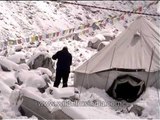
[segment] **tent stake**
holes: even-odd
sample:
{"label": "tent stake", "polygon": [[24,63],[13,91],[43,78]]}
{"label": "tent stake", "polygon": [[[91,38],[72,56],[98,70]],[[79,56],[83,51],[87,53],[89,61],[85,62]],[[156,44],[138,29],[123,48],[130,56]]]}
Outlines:
{"label": "tent stake", "polygon": [[[111,68],[113,61],[113,60],[115,53],[116,46],[115,46],[112,57],[110,67]],[[107,77],[106,85],[105,83],[105,88],[106,90],[106,86],[107,86],[110,73],[110,70]]]}

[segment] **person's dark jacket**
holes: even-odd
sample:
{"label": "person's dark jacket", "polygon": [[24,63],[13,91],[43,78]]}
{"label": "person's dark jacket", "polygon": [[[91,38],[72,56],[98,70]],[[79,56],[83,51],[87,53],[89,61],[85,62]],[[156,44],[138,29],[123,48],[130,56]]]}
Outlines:
{"label": "person's dark jacket", "polygon": [[53,61],[54,60],[58,59],[57,63],[57,67],[56,70],[66,71],[70,72],[70,66],[72,63],[72,55],[69,53],[67,48],[63,48],[62,50],[57,52],[56,54],[52,56]]}

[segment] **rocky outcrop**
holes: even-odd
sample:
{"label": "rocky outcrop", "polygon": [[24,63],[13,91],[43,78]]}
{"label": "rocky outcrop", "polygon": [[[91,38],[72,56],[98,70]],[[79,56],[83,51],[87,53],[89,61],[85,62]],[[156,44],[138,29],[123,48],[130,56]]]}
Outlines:
{"label": "rocky outcrop", "polygon": [[101,40],[96,40],[95,42],[91,41],[88,42],[88,47],[90,47],[94,49],[97,49],[99,45],[101,42]]}
{"label": "rocky outcrop", "polygon": [[37,54],[32,57],[31,58],[27,64],[28,64],[31,69],[38,69],[36,68],[41,67],[48,68],[53,74],[55,71],[54,66],[54,62],[52,60],[47,54],[41,53],[39,54]]}
{"label": "rocky outcrop", "polygon": [[130,110],[129,112],[132,112],[136,115],[141,116],[142,115],[142,111],[145,109],[142,107],[137,105],[133,105],[133,106]]}
{"label": "rocky outcrop", "polygon": [[3,56],[0,56],[0,66],[1,70],[6,71],[18,70],[19,66],[19,65],[15,63]]}

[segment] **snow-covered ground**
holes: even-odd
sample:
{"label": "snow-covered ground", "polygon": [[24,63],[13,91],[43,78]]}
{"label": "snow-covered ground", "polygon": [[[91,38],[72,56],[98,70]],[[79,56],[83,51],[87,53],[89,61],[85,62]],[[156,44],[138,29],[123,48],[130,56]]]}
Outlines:
{"label": "snow-covered ground", "polygon": [[[50,57],[56,52],[66,46],[68,47],[73,56],[73,63],[71,69],[71,73],[69,79],[69,86],[72,86],[74,81],[74,69],[80,65],[98,51],[87,47],[88,40],[93,37],[91,34],[80,35],[82,41],[74,40],[71,38],[67,38],[62,40],[58,39],[53,41],[50,39],[43,39],[39,47],[33,47],[29,48],[30,43],[26,43],[13,46],[11,45],[7,46],[7,54],[4,58],[4,51],[1,51],[0,55],[0,64],[5,64],[11,72],[5,72],[0,69],[0,118],[9,119],[18,119],[16,118],[24,119],[28,117],[22,116],[16,109],[14,105],[19,91],[23,89],[31,91],[35,95],[37,95],[47,101],[53,100],[62,101],[62,99],[59,99],[58,95],[64,95],[60,91],[58,91],[52,95],[49,94],[48,89],[44,93],[40,93],[36,87],[43,87],[47,84],[43,80],[52,73],[47,69],[39,68],[35,70],[30,70],[26,64],[20,64],[19,66],[20,59],[25,59],[26,62],[36,54],[43,52],[47,53]],[[1,24],[0,33],[0,42],[2,42],[9,39],[9,38],[16,39],[20,37],[29,37],[36,34],[45,34],[49,33],[77,27],[77,25],[85,24],[104,19],[109,18],[110,15],[114,15],[118,16],[121,14],[119,12],[115,12],[91,8],[87,8],[79,6],[60,4],[56,2],[46,1],[0,1],[0,26]],[[63,108],[63,111],[70,115],[74,118],[79,117],[86,119],[97,118],[102,119],[106,118],[110,119],[114,118],[115,119],[159,119],[160,112],[159,105],[160,103],[159,98],[160,90],[153,88],[147,88],[146,92],[134,103],[130,104],[125,102],[120,103],[114,100],[107,95],[105,91],[96,88],[92,88],[87,90],[82,88],[82,92],[80,96],[80,101],[85,103],[89,102],[96,106],[96,103],[105,103],[105,106],[86,107],[82,106],[77,107],[71,106]],[[124,10],[134,10],[140,6],[144,6],[142,12],[146,12],[154,14],[160,13],[160,3],[149,6],[154,1],[131,1],[133,2],[125,1],[78,1],[78,3],[86,4],[119,9]],[[117,35],[122,31],[132,22],[135,20],[138,15],[131,14],[133,15],[129,16],[128,14],[124,14],[124,20],[120,20],[114,19],[114,21],[109,21],[106,25],[104,29],[99,30],[95,31],[95,34],[100,34],[104,32],[108,32],[108,34],[112,34]],[[136,104],[142,106],[144,110],[141,116],[138,116],[133,113],[128,113],[126,108],[131,105]],[[156,17],[149,17],[145,16],[153,22],[159,27],[160,18]],[[20,86],[14,83],[17,81],[17,77],[22,80],[23,80],[23,84]],[[16,52],[14,48],[23,47],[22,52]],[[53,89],[53,82],[51,81],[49,88]],[[15,86],[15,90],[10,89],[11,86]],[[34,115],[29,119],[37,119]],[[65,95],[69,95],[70,91],[64,91],[67,93]],[[116,29],[119,32],[115,32]]]}

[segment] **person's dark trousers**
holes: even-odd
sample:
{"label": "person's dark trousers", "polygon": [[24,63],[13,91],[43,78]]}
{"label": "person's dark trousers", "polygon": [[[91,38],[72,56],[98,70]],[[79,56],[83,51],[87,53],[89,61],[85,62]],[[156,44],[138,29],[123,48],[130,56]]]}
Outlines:
{"label": "person's dark trousers", "polygon": [[63,80],[63,87],[67,87],[68,86],[67,81],[68,83],[69,71],[57,70],[56,71],[56,76],[54,84],[54,87],[58,87],[61,81],[61,77]]}
{"label": "person's dark trousers", "polygon": [[54,87],[58,87],[61,81],[62,75],[61,71],[60,70],[56,70],[56,75],[54,85]]}
{"label": "person's dark trousers", "polygon": [[66,83],[68,83],[69,71],[63,71],[63,76],[62,74],[63,82],[63,87],[68,87],[68,84]]}

